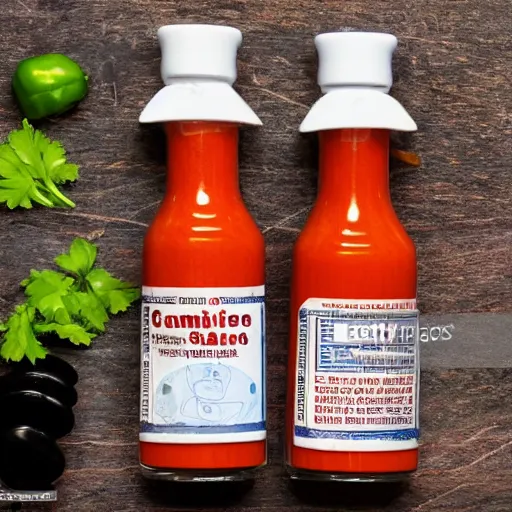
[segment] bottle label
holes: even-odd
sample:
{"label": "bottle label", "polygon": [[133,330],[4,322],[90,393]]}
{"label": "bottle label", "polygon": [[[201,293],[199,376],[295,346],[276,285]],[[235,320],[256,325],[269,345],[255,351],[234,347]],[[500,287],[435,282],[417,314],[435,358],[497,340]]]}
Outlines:
{"label": "bottle label", "polygon": [[294,422],[294,445],[310,449],[330,451],[387,451],[412,449],[418,447],[418,404],[419,368],[418,313],[415,300],[376,300],[318,299],[308,299],[299,310],[298,337]]}
{"label": "bottle label", "polygon": [[265,323],[264,286],[237,288],[178,288],[142,287],[141,397],[140,440],[157,443],[227,443],[265,440]]}

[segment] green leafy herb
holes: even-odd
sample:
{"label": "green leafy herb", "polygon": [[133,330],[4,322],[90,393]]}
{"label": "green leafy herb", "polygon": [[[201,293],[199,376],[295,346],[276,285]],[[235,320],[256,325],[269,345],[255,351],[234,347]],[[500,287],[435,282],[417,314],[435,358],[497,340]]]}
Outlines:
{"label": "green leafy herb", "polygon": [[55,323],[48,324],[39,324],[34,326],[34,332],[38,333],[49,333],[54,332],[62,339],[69,339],[73,344],[78,345],[83,344],[89,346],[92,340],[92,339],[96,337],[96,334],[88,332],[84,327],[74,324],[63,325]]}
{"label": "green leafy herb", "polygon": [[35,336],[32,327],[36,313],[35,309],[24,304],[16,308],[15,312],[8,320],[5,325],[6,330],[0,350],[0,355],[7,360],[20,361],[24,356],[33,362],[37,359],[46,357],[46,351]]}
{"label": "green leafy herb", "polygon": [[115,278],[103,269],[93,269],[87,276],[87,281],[95,294],[100,300],[106,310],[113,314],[126,311],[130,305],[138,296],[138,290],[133,289],[130,284],[121,281]]}
{"label": "green leafy herb", "polygon": [[25,118],[22,129],[11,131],[6,142],[0,146],[0,203],[5,203],[11,209],[18,207],[32,208],[34,202],[49,207],[75,207],[75,204],[58,189],[57,185],[75,181],[78,177],[78,166],[67,163],[65,150],[59,142],[50,140],[40,131],[33,128]]}
{"label": "green leafy herb", "polygon": [[9,361],[19,361],[25,357],[34,363],[39,358],[44,358],[48,352],[37,337],[53,333],[62,339],[66,339],[76,345],[90,345],[92,340],[100,333],[105,331],[105,325],[111,315],[124,311],[140,297],[140,291],[131,284],[117,279],[102,268],[94,268],[97,252],[96,246],[83,239],[77,238],[72,243],[68,252],[55,258],[55,262],[65,273],[52,270],[31,271],[30,276],[21,283],[27,297],[26,303],[17,307],[5,323],[0,323],[0,356]]}
{"label": "green leafy herb", "polygon": [[74,283],[74,279],[55,271],[45,270],[41,272],[32,270],[29,278],[21,283],[25,288],[25,293],[28,298],[28,304],[33,307],[36,307],[43,316],[47,322],[57,321],[61,323],[69,323],[71,319],[62,298],[69,294],[71,287]]}
{"label": "green leafy herb", "polygon": [[83,239],[77,237],[70,246],[69,253],[60,255],[55,258],[55,263],[62,269],[76,275],[85,276],[90,272],[95,262],[97,254],[97,249],[95,245],[90,243]]}

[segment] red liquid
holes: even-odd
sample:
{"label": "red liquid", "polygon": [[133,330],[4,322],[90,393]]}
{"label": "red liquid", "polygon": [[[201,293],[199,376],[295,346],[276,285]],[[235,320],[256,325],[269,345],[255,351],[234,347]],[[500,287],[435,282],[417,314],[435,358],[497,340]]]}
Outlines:
{"label": "red liquid", "polygon": [[[145,238],[143,254],[143,285],[153,287],[237,287],[260,286],[264,284],[265,247],[263,237],[243,203],[238,184],[238,126],[217,122],[180,122],[167,124],[168,146],[168,179],[166,196]],[[192,469],[229,471],[260,466],[266,462],[266,441],[212,444],[169,444],[140,442],[140,460],[143,465],[163,469]]]}
{"label": "red liquid", "polygon": [[416,295],[416,257],[414,245],[397,218],[390,200],[388,180],[389,156],[389,132],[385,130],[344,129],[320,132],[319,194],[316,203],[294,249],[289,356],[289,372],[287,414],[287,462],[291,467],[309,471],[336,473],[388,473],[409,472],[417,469],[418,449],[371,452],[322,451],[298,447],[293,444],[297,346],[298,309],[308,298],[376,299],[414,299]]}

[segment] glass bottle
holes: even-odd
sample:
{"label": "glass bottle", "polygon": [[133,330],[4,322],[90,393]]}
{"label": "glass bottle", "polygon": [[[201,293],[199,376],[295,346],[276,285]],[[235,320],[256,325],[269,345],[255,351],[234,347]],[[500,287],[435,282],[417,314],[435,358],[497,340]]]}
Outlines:
{"label": "glass bottle", "polygon": [[387,34],[357,33],[335,33],[318,35],[316,42],[320,60],[319,83],[326,94],[313,107],[301,126],[301,132],[319,131],[319,188],[316,202],[294,248],[290,337],[286,461],[292,478],[350,481],[383,481],[400,479],[417,468],[418,457],[418,396],[419,374],[416,297],[416,257],[414,245],[395,214],[389,194],[389,129],[413,131],[416,125],[397,101],[387,95],[391,84],[391,57],[397,42],[395,37]]}
{"label": "glass bottle", "polygon": [[160,28],[159,35],[163,56],[162,73],[166,86],[151,102],[141,116],[141,122],[164,122],[168,141],[168,178],[165,198],[145,237],[143,253],[143,275],[140,460],[144,475],[150,478],[186,481],[222,481],[246,479],[266,461],[264,261],[265,253],[263,237],[243,202],[238,183],[238,129],[240,124],[260,124],[259,119],[231,87],[236,75],[236,51],[241,41],[240,31],[228,27],[181,25]]}

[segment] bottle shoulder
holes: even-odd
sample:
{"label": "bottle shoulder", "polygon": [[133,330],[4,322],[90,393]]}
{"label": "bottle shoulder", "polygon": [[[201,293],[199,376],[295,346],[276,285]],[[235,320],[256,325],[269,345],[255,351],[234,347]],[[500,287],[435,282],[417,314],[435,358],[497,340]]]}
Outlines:
{"label": "bottle shoulder", "polygon": [[263,236],[247,210],[239,207],[228,210],[182,208],[178,205],[174,207],[165,206],[158,211],[145,236],[143,247],[143,282],[147,285],[156,286],[201,287],[254,286],[261,285],[264,281],[265,246]]}
{"label": "bottle shoulder", "polygon": [[258,245],[263,244],[263,236],[250,213],[242,201],[238,201],[225,205],[204,207],[197,205],[181,205],[177,203],[163,203],[150,225],[145,238],[146,243],[156,242],[167,245],[200,245],[225,244],[234,243],[241,246],[248,245]]}
{"label": "bottle shoulder", "polygon": [[296,254],[312,252],[339,257],[343,256],[350,257],[362,256],[389,257],[400,255],[405,258],[416,258],[416,252],[415,245],[391,207],[390,207],[372,215],[365,215],[356,220],[350,219],[346,216],[319,214],[313,210],[297,240],[295,250]]}
{"label": "bottle shoulder", "polygon": [[377,222],[363,223],[333,222],[327,225],[309,221],[298,239],[294,249],[293,266],[294,299],[296,304],[300,304],[310,297],[351,298],[357,299],[406,298],[415,296],[417,285],[417,261],[414,243],[398,220],[394,221],[381,219]]}

